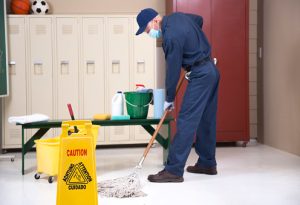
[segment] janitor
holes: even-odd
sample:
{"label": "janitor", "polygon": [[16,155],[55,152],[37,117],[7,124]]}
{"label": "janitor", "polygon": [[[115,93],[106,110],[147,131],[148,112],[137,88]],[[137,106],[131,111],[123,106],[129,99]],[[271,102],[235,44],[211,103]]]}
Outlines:
{"label": "janitor", "polygon": [[[150,37],[157,38],[162,37],[163,43],[163,48],[167,65],[165,85],[166,89],[166,100],[164,104],[164,109],[174,110],[174,104],[176,87],[180,77],[180,73],[182,68],[188,72],[187,78],[188,82],[187,88],[183,98],[182,104],[177,121],[177,131],[170,146],[169,153],[166,165],[164,169],[156,174],[147,176],[150,182],[183,182],[184,168],[193,144],[195,140],[195,150],[199,157],[196,163],[192,166],[187,166],[187,171],[193,173],[215,175],[217,174],[217,166],[215,154],[216,148],[216,124],[217,102],[219,79],[220,78],[218,70],[211,60],[211,47],[202,29],[203,23],[203,19],[201,16],[177,12],[167,16],[161,17],[158,12],[150,8],[145,8],[137,15],[137,21],[139,28],[136,35],[146,32]],[[196,140],[193,139],[196,135]]]}

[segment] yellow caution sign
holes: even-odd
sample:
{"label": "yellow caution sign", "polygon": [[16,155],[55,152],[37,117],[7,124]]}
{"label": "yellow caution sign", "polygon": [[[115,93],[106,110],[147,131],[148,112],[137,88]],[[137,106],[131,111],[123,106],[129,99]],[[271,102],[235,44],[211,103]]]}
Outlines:
{"label": "yellow caution sign", "polygon": [[[91,205],[98,205],[96,170],[95,159],[95,146],[94,137],[92,131],[92,125],[90,121],[69,121],[62,124],[62,132],[60,144],[59,163],[57,185],[57,205],[82,205],[86,204]],[[68,131],[71,126],[82,125],[82,123],[86,123],[84,125],[86,132],[73,133],[68,137]]]}

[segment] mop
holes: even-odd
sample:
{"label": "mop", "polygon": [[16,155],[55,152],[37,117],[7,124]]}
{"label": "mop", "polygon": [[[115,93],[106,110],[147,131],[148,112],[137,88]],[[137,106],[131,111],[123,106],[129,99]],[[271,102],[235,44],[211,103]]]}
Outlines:
{"label": "mop", "polygon": [[[134,168],[132,173],[127,176],[114,179],[110,180],[106,180],[98,183],[98,192],[99,192],[101,196],[110,197],[122,198],[135,197],[146,196],[146,194],[145,193],[141,191],[142,187],[140,181],[140,172],[142,168],[142,165],[155,139],[170,109],[166,109],[162,117],[159,122],[159,123],[146,148],[137,166]],[[182,75],[176,89],[176,96],[182,84],[184,79],[184,75]]]}

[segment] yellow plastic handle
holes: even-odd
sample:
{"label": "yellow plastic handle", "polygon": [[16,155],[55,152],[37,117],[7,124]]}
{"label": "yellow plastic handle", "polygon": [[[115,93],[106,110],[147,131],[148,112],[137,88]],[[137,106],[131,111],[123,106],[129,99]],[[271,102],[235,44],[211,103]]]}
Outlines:
{"label": "yellow plastic handle", "polygon": [[[62,124],[62,132],[61,137],[68,137],[68,131],[69,131],[71,126],[75,126],[84,125],[88,136],[93,136],[92,131],[92,124],[90,120],[76,120],[72,121],[64,121]],[[82,133],[78,133],[78,134],[73,133],[72,136],[80,136],[84,135]]]}
{"label": "yellow plastic handle", "polygon": [[62,125],[65,124],[69,124],[67,125],[72,126],[85,125],[87,123],[91,123],[91,121],[89,120],[71,120],[69,121],[64,121],[63,120]]}

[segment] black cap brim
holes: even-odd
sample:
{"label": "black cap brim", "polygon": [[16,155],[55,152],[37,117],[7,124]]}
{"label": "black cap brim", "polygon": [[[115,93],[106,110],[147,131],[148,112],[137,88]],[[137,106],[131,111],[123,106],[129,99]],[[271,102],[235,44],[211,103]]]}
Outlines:
{"label": "black cap brim", "polygon": [[136,35],[139,35],[144,32],[147,26],[147,25],[140,27],[136,33]]}

